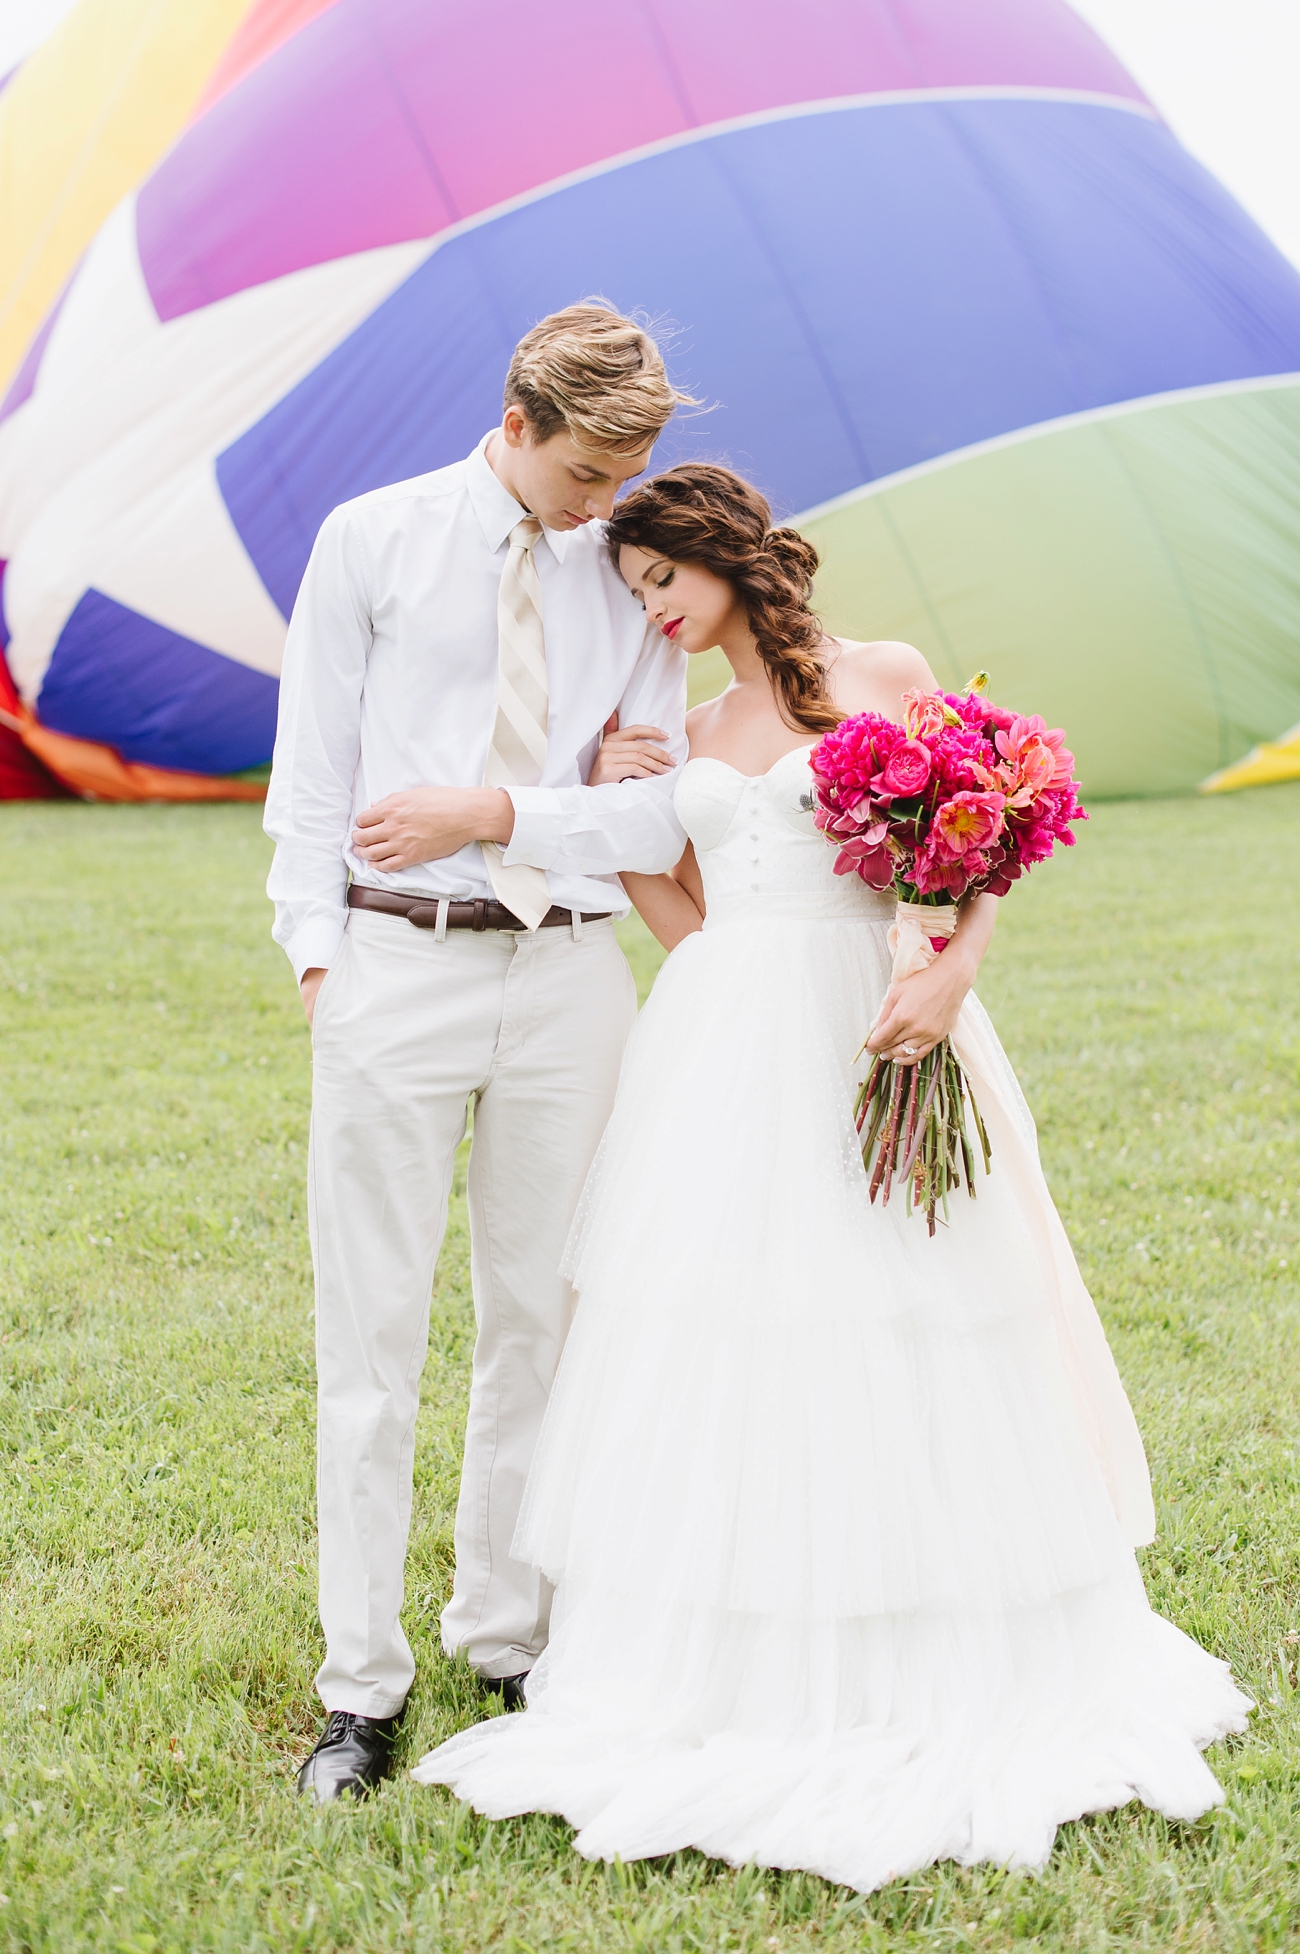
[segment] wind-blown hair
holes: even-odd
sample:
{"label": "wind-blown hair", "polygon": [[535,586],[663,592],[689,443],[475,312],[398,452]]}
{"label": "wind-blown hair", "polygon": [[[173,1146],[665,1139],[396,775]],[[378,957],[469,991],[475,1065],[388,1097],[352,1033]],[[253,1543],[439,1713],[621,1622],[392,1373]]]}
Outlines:
{"label": "wind-blown hair", "polygon": [[544,442],[565,428],[577,446],[589,451],[627,456],[641,455],[653,444],[678,406],[700,404],[671,385],[656,341],[638,322],[622,315],[602,299],[590,299],[545,317],[519,341],[510,363],[504,389],[504,406],[519,405],[537,441]]}
{"label": "wind-blown hair", "polygon": [[814,547],[792,528],[771,526],[771,507],[759,491],[730,469],[711,464],[685,463],[651,479],[617,504],[605,536],[616,565],[620,548],[631,545],[681,563],[698,563],[733,586],[743,606],[783,716],[790,725],[818,733],[838,724],[843,716],[827,697],[822,651],[827,638],[811,605],[813,579],[820,560]]}

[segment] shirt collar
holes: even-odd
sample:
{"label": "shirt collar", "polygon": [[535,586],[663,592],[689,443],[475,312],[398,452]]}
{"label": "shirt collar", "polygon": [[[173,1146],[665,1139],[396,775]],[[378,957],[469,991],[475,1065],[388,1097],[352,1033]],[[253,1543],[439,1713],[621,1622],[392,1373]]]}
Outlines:
{"label": "shirt collar", "polygon": [[[511,495],[493,471],[486,457],[486,447],[496,429],[487,433],[467,460],[467,480],[470,499],[489,547],[495,552],[504,544],[514,526],[529,513]],[[573,531],[555,531],[543,525],[543,535],[558,563],[563,563]]]}

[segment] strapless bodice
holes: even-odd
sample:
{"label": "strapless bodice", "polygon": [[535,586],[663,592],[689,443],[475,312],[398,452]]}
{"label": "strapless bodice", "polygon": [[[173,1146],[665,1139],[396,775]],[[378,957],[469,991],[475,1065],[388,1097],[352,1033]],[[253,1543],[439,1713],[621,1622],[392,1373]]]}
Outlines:
{"label": "strapless bodice", "polygon": [[833,851],[814,826],[812,812],[800,805],[811,789],[807,747],[789,751],[763,775],[745,776],[724,762],[710,757],[691,758],[682,768],[673,797],[677,815],[694,845],[704,885],[708,927],[740,918],[761,920],[775,918],[892,921],[894,896],[874,894],[855,876],[835,876]]}

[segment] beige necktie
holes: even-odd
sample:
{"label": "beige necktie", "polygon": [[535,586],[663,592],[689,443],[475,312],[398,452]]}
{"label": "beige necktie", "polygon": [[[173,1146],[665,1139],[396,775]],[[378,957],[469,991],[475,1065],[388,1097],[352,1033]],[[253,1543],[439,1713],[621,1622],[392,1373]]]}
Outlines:
{"label": "beige necktie", "polygon": [[[497,710],[487,761],[485,785],[496,788],[540,784],[547,750],[548,693],[540,586],[533,553],[543,527],[535,517],[526,517],[510,531],[508,556],[501,580],[498,602],[499,664]],[[552,904],[545,872],[529,865],[506,866],[500,846],[486,841],[481,844],[489,879],[497,897],[531,930],[536,929]]]}

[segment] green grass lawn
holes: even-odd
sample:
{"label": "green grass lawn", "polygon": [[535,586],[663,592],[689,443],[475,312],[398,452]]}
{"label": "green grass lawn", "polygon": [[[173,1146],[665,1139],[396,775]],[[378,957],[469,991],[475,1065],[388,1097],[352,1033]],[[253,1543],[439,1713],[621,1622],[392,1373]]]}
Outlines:
{"label": "green grass lawn", "polygon": [[[1249,1735],[1214,1754],[1228,1804],[1195,1827],[1171,1826],[1135,1808],[1066,1828],[1043,1877],[938,1869],[865,1899],[808,1877],[725,1870],[692,1854],[629,1869],[585,1865],[552,1819],[489,1825],[400,1776],[367,1806],[315,1813],[293,1797],[291,1777],[316,1721],[311,1293],[303,1211],[309,1044],[286,963],[269,939],[258,809],[37,806],[0,808],[5,875],[0,942],[4,1585],[0,1637],[0,1947],[161,1954],[173,1949],[718,1950],[1277,1947],[1300,1938],[1300,1346],[1297,1337],[1300,919],[1292,893],[1300,786],[1232,798],[1098,807],[1077,848],[1010,897],[981,987],[1039,1118],[1048,1172],[1108,1326],[1153,1459],[1161,1533],[1143,1561],[1154,1604],[1233,1663],[1260,1703]],[[472,1324],[460,1191],[437,1283],[420,1437],[406,1621],[421,1666],[402,1745],[407,1762],[482,1710],[468,1679],[438,1652]],[[656,967],[653,944],[628,932],[643,991]]]}

